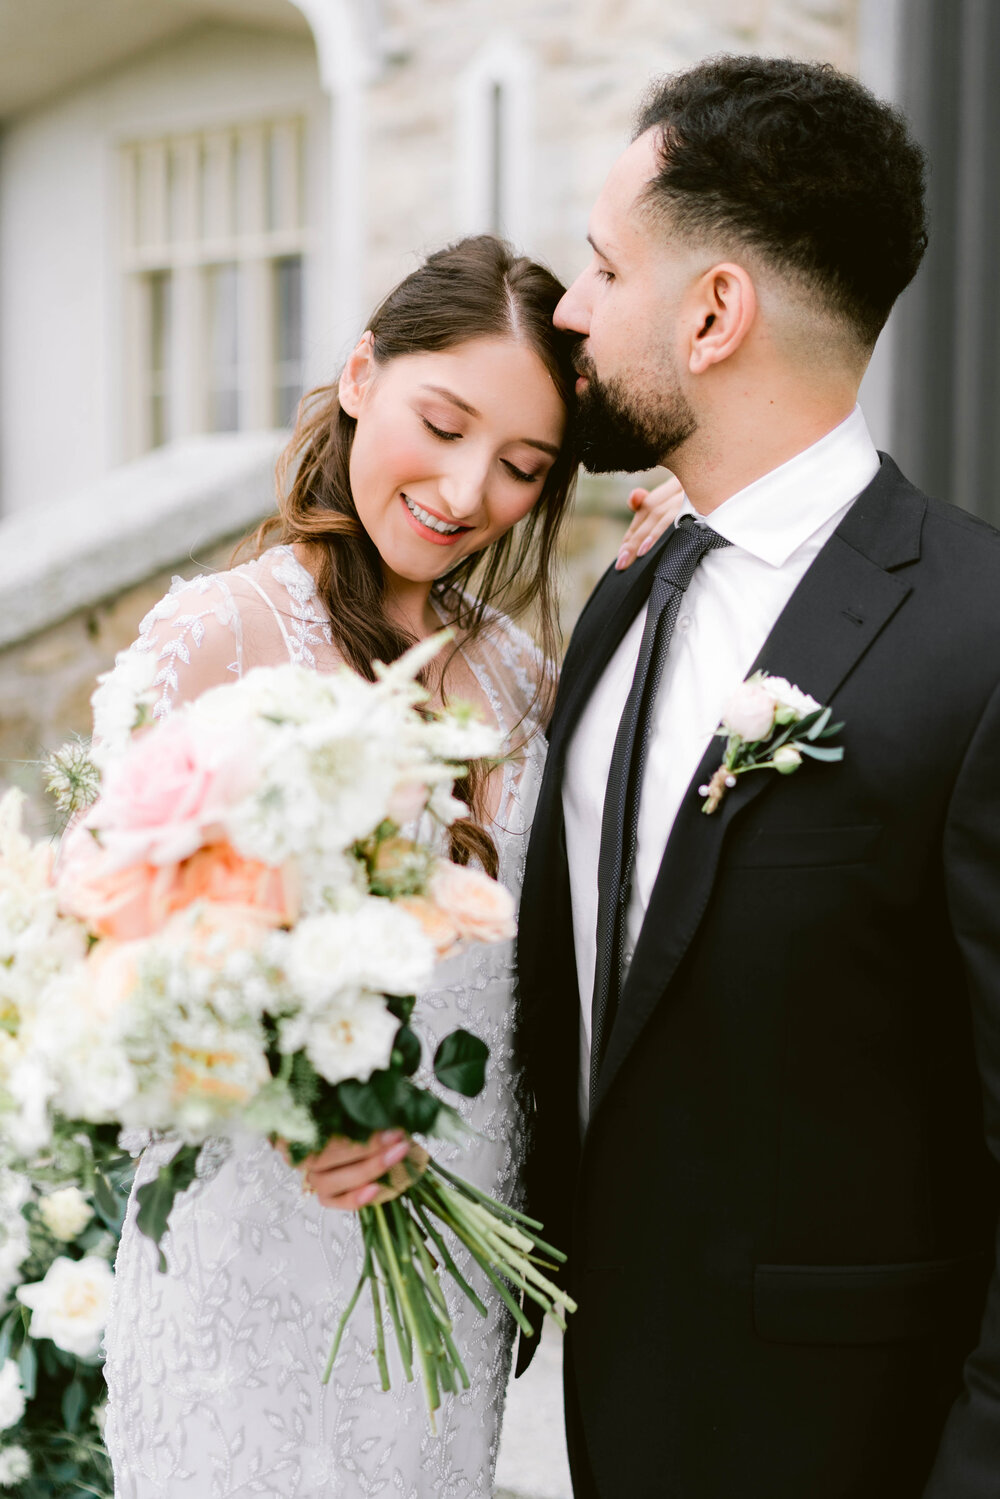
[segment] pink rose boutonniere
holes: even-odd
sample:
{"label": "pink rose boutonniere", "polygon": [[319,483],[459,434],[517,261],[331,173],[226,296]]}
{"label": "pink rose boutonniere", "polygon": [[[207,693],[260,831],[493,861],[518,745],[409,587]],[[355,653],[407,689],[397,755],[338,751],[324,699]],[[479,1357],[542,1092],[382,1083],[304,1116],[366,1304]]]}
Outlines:
{"label": "pink rose boutonniere", "polygon": [[717,809],[727,791],[735,787],[738,776],[749,771],[771,769],[787,776],[797,770],[806,758],[832,762],[843,760],[844,747],[821,744],[844,728],[844,723],[831,724],[832,711],[784,679],[757,672],[738,687],[725,708],[721,724],[714,734],[727,740],[723,761],[708,783],[698,788],[704,800],[702,811],[709,815]]}

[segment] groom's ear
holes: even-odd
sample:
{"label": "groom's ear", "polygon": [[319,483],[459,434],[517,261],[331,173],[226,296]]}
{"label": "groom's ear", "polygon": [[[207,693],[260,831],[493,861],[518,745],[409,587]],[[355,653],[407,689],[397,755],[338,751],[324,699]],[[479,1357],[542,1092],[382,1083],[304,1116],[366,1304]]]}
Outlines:
{"label": "groom's ear", "polygon": [[338,395],[341,408],[348,415],[356,418],[359,414],[365,394],[375,374],[375,364],[372,333],[366,330],[350,355],[342,371],[338,386]]}
{"label": "groom's ear", "polygon": [[748,272],[737,263],[721,263],[713,266],[700,277],[693,288],[693,316],[688,325],[692,328],[688,353],[688,366],[691,374],[700,374],[733,355],[743,344],[757,316],[758,304],[754,283]]}

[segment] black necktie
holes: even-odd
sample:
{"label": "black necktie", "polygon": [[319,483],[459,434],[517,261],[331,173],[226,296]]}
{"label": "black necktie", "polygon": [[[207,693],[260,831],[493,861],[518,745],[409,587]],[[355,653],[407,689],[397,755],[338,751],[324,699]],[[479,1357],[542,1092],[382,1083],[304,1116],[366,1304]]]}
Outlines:
{"label": "black necktie", "polygon": [[602,1058],[620,996],[626,915],[635,859],[642,778],[646,756],[649,724],[683,595],[704,553],[731,544],[688,514],[681,517],[663,550],[654,575],[637,663],[615,740],[603,810],[598,876],[597,956],[593,997],[590,1090],[593,1097]]}

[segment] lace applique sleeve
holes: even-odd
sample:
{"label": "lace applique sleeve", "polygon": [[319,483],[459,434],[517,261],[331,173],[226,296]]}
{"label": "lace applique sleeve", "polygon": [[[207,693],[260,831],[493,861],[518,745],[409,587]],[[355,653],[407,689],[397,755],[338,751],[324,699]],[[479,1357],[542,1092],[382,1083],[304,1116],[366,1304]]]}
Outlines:
{"label": "lace applique sleeve", "polygon": [[529,634],[506,617],[498,616],[495,643],[505,684],[515,706],[518,720],[530,731],[547,725],[558,675],[556,664],[547,657]]}
{"label": "lace applique sleeve", "polygon": [[210,575],[187,581],[176,577],[169,591],[142,620],[139,637],[129,650],[155,656],[154,717],[163,717],[182,701],[191,700],[207,689],[235,679],[243,672],[243,623],[229,582],[218,575]]}

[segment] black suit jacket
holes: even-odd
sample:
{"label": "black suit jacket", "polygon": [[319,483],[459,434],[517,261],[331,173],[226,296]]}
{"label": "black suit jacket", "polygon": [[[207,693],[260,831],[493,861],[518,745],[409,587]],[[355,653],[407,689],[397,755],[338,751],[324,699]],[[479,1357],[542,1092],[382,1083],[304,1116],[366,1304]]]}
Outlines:
{"label": "black suit jacket", "polygon": [[565,660],[523,890],[518,948],[527,1058],[536,1104],[536,1143],[529,1169],[531,1203],[555,1239],[570,1247],[570,1280],[580,1303],[568,1347],[577,1416],[574,1461],[601,1499],[979,1499],[1000,1495],[1000,1290],[994,1272],[1000,1150],[1000,535],[985,524],[920,494],[884,456],[880,471],[810,567],[762,650],[756,666],[789,679],[843,719],[844,761],[743,777],[713,816],[703,816],[697,788],[720,763],[722,740],[713,740],[674,823],[614,1024],[582,1148],[577,1125],[578,1003],[561,802],[566,746],[592,688],[648,594],[658,549],[630,572],[606,574],[581,617]]}

